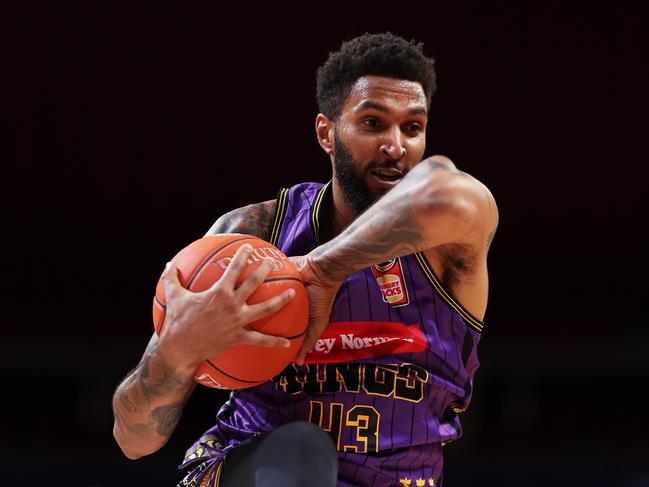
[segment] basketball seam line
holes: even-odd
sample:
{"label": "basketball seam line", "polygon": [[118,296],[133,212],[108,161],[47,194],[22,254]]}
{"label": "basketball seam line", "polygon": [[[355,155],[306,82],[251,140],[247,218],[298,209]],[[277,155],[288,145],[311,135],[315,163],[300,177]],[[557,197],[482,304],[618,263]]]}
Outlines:
{"label": "basketball seam line", "polygon": [[254,384],[266,382],[269,379],[261,380],[251,380],[241,379],[231,375],[224,371],[214,364],[211,360],[207,359],[205,361],[217,371],[231,379],[241,382],[250,383]]}
{"label": "basketball seam line", "polygon": [[158,303],[165,311],[167,306],[158,299],[157,295],[155,295],[154,298],[157,303]]}
{"label": "basketball seam line", "polygon": [[252,239],[256,238],[253,236],[242,236],[244,237],[234,240],[230,241],[212,252],[195,271],[186,288],[186,289],[191,290],[191,287],[201,270],[205,267],[212,257],[218,253],[232,244],[243,240]]}
{"label": "basketball seam line", "polygon": [[298,282],[303,284],[303,282],[301,279],[293,277],[274,277],[276,278],[264,279],[263,283],[279,281],[285,280],[289,280]]}
{"label": "basketball seam line", "polygon": [[[235,376],[229,374],[214,364],[209,358],[204,361],[206,362],[217,371],[222,374],[233,380],[241,382],[250,383],[254,384],[266,382],[267,380],[260,381],[258,380],[252,380],[254,381],[239,378]],[[301,334],[289,337],[283,337],[290,340],[293,339],[298,338],[306,334],[306,328]]]}

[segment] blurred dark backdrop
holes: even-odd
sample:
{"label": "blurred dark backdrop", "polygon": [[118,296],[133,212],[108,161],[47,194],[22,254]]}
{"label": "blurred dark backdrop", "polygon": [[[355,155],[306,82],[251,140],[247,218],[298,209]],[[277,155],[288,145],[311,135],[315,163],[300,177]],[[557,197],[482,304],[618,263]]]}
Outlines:
{"label": "blurred dark backdrop", "polygon": [[8,157],[4,158],[1,199],[4,216],[0,362],[4,391],[0,419],[0,468],[7,483],[87,486],[172,485],[180,478],[176,467],[193,438],[209,426],[225,394],[201,388],[195,393],[171,442],[155,455],[133,462],[122,456],[112,437],[111,395],[115,386],[138,361],[152,330],[150,302],[160,270],[174,253],[204,233],[219,215],[238,206],[273,198],[278,188],[308,180],[325,182],[330,176],[329,164],[314,139],[314,71],[341,42],[364,32],[389,31],[425,42],[426,52],[436,58],[439,88],[431,107],[427,154],[443,153],[490,187],[500,205],[501,223],[490,255],[491,291],[474,402],[464,416],[465,438],[447,447],[447,486],[597,486],[636,487],[649,485],[648,405],[644,390],[649,380],[647,301],[647,127],[647,54],[642,47],[646,21],[638,9],[612,2],[599,7],[489,2],[451,6],[448,2],[316,4],[290,4],[128,7],[105,3],[71,7],[58,4],[27,6],[3,16],[3,125],[10,140]]}

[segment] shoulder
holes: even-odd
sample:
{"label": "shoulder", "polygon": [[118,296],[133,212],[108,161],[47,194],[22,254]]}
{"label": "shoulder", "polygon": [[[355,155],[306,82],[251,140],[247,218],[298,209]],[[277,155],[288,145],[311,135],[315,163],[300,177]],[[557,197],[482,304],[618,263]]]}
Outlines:
{"label": "shoulder", "polygon": [[273,199],[264,202],[253,204],[233,210],[225,214],[218,218],[208,231],[206,235],[212,235],[226,233],[240,233],[254,235],[265,240],[269,240],[271,229],[271,225],[274,218],[277,204],[277,200]]}

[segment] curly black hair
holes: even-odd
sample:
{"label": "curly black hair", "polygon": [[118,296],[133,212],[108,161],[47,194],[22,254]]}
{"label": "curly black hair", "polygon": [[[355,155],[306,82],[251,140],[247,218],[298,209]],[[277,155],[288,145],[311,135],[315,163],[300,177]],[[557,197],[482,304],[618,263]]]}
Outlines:
{"label": "curly black hair", "polygon": [[317,71],[317,99],[320,112],[335,121],[338,117],[354,83],[362,76],[374,75],[419,82],[422,86],[429,105],[436,86],[436,78],[433,59],[423,54],[423,43],[417,44],[414,40],[408,41],[389,32],[378,34],[365,34],[343,43],[338,52],[331,52],[327,60]]}

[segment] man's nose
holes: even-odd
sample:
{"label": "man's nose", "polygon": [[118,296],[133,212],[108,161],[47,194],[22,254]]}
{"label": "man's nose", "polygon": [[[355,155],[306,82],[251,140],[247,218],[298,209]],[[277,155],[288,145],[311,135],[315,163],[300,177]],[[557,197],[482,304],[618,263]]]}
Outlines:
{"label": "man's nose", "polygon": [[399,127],[395,127],[385,134],[384,138],[381,142],[380,150],[383,155],[392,160],[400,160],[406,155],[406,149],[403,143],[402,136],[403,135]]}

